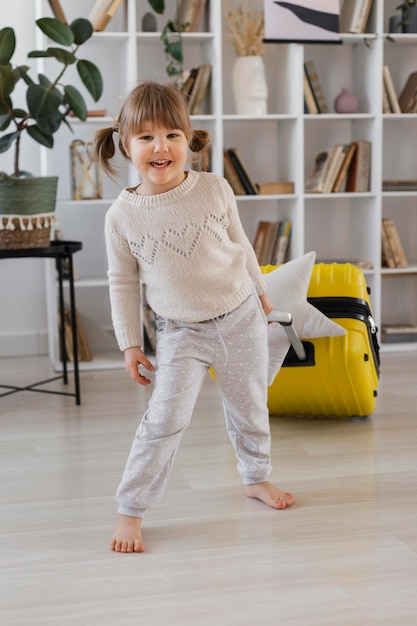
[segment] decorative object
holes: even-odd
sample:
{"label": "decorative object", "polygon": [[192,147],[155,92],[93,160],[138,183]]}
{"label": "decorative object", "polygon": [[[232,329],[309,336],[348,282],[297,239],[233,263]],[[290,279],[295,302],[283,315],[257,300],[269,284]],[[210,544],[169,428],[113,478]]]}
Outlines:
{"label": "decorative object", "polygon": [[263,40],[264,32],[264,17],[262,11],[250,11],[247,0],[235,8],[226,7],[225,22],[229,39],[235,49],[237,56],[232,71],[232,87],[237,115],[265,115],[267,111],[268,89],[263,58],[264,48]]}
{"label": "decorative object", "polygon": [[240,56],[235,60],[232,71],[232,83],[236,112],[239,115],[266,115],[267,111],[268,89],[263,58],[259,56]]}
{"label": "decorative object", "polygon": [[142,31],[145,32],[156,32],[157,28],[157,24],[155,16],[150,12],[146,12],[142,19]]}
{"label": "decorative object", "polygon": [[280,2],[275,0],[264,0],[265,26],[265,42],[337,43],[341,41],[339,30],[340,0],[318,0],[309,3],[315,7],[310,9],[305,1]]}
{"label": "decorative object", "polygon": [[402,23],[402,16],[400,15],[393,15],[389,17],[389,32],[392,33],[401,33],[403,24]]}
{"label": "decorative object", "polygon": [[71,160],[72,182],[72,194],[74,200],[91,199],[98,199],[102,198],[102,172],[100,167],[93,155],[91,145],[81,140],[74,140],[71,144]]}
{"label": "decorative object", "polygon": [[[56,179],[53,185],[55,196],[50,200],[50,191],[42,191],[42,183],[50,183],[50,177],[34,177],[20,169],[20,156],[21,140],[24,133],[43,146],[53,148],[54,136],[64,121],[68,126],[68,117],[72,115],[83,121],[87,118],[87,108],[84,100],[78,89],[69,84],[63,84],[62,77],[69,66],[74,65],[82,82],[95,101],[100,98],[102,91],[102,77],[97,67],[89,61],[78,58],[79,47],[90,38],[93,32],[91,23],[85,19],[76,19],[69,26],[54,18],[43,18],[35,21],[41,32],[60,47],[48,46],[46,50],[36,50],[28,53],[29,58],[43,58],[54,59],[60,66],[53,81],[42,73],[34,81],[29,74],[27,65],[13,66],[11,60],[16,48],[15,31],[10,27],[0,29],[0,153],[14,147],[14,170],[12,176],[2,175],[0,185],[6,188],[0,192],[0,212],[3,235],[15,233],[15,247],[32,247],[28,240],[30,235],[37,235],[41,227],[49,232],[54,219],[50,213],[55,209]],[[21,98],[23,85],[26,84],[26,96],[27,110],[15,105],[12,100],[16,88],[17,96]],[[13,246],[12,242],[0,241],[0,245]],[[12,204],[12,197],[16,197],[16,204]],[[22,230],[21,236],[15,231]],[[39,217],[48,213],[46,218]],[[29,218],[28,214],[38,217]],[[30,189],[33,183],[34,191]],[[25,216],[20,220],[19,215]],[[35,200],[39,201],[35,207]]]}
{"label": "decorative object", "polygon": [[358,99],[355,94],[352,93],[348,87],[343,87],[340,93],[336,97],[334,101],[334,107],[336,112],[341,114],[346,113],[353,113],[357,112],[358,108]]}

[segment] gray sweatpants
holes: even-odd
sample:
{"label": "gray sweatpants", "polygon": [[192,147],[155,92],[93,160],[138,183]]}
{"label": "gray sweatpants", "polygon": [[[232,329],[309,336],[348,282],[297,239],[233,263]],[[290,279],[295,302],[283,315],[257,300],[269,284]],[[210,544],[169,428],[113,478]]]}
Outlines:
{"label": "gray sweatpants", "polygon": [[196,323],[160,319],[157,334],[156,366],[154,390],[136,434],[116,496],[119,514],[142,518],[146,510],[154,505],[164,492],[181,437],[190,422],[196,401],[208,368],[213,365],[222,396],[227,431],[236,453],[239,471],[246,485],[266,481],[271,470],[269,416],[267,406],[267,373],[268,367],[267,322],[258,296],[254,293],[235,310],[212,320]]}

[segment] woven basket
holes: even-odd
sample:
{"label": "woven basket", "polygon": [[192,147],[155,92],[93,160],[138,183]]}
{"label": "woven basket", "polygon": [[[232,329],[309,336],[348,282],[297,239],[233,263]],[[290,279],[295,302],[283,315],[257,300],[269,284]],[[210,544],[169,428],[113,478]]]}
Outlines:
{"label": "woven basket", "polygon": [[36,177],[14,178],[0,172],[0,249],[35,248],[50,246],[51,230],[56,221],[54,213],[56,201],[58,177],[51,176],[45,177]]}
{"label": "woven basket", "polygon": [[55,214],[47,213],[45,214],[39,214],[31,216],[11,215],[0,215],[0,249],[37,248],[46,247],[50,245],[51,233],[51,228],[56,222]]}

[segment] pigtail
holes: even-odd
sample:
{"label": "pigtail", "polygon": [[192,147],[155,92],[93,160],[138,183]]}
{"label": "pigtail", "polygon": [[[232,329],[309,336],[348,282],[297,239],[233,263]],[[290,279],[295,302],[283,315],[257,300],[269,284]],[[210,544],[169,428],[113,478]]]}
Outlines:
{"label": "pigtail", "polygon": [[[116,148],[113,133],[118,132],[119,126],[117,121],[112,127],[109,127],[98,130],[95,134],[95,139],[93,149],[94,155],[96,160],[110,177],[114,177],[118,171],[110,162],[116,154]],[[119,140],[119,147],[121,142]]]}
{"label": "pigtail", "polygon": [[192,136],[190,140],[189,145],[190,150],[194,153],[201,153],[198,160],[201,164],[201,168],[203,171],[207,171],[209,166],[210,158],[210,137],[208,131],[204,130],[194,130]]}

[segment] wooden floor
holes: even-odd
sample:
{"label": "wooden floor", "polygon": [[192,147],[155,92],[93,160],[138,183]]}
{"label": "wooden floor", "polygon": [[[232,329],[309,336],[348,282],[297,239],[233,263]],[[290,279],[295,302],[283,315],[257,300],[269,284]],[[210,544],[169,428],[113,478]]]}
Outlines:
{"label": "wooden floor", "polygon": [[[73,398],[25,392],[0,398],[1,426],[0,460],[1,476],[0,524],[0,622],[6,626],[33,624],[44,626],[178,626],[361,626],[370,625],[415,626],[417,622],[417,354],[383,354],[380,390],[375,414],[364,420],[324,420],[271,418],[274,469],[272,480],[298,496],[295,506],[280,512],[243,497],[234,455],[224,429],[221,406],[215,383],[207,377],[192,424],[183,440],[166,494],[144,523],[145,554],[121,555],[107,548],[115,520],[114,494],[139,417],[145,408],[150,391],[133,385],[123,370],[82,373],[82,407],[76,407]],[[50,374],[48,362],[44,359],[1,359],[1,384],[24,384]]]}

